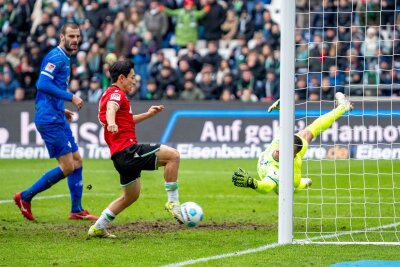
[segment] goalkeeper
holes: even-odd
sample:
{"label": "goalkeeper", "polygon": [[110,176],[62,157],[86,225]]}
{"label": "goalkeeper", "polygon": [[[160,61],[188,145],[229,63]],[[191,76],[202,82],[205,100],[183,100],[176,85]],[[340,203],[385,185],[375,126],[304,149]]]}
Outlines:
{"label": "goalkeeper", "polygon": [[[309,178],[301,178],[302,159],[307,151],[309,143],[316,137],[327,129],[338,119],[347,112],[351,111],[353,107],[351,102],[346,97],[343,93],[338,92],[335,96],[336,102],[336,108],[329,112],[321,116],[303,130],[294,135],[294,185],[295,191],[301,190],[310,187],[313,181]],[[267,193],[273,190],[278,194],[279,182],[279,138],[274,138],[269,146],[260,155],[258,160],[257,171],[260,179],[253,178],[244,170],[240,168],[232,174],[232,181],[235,186],[242,187],[249,187],[261,193]],[[279,99],[268,110],[268,112],[279,109]]]}

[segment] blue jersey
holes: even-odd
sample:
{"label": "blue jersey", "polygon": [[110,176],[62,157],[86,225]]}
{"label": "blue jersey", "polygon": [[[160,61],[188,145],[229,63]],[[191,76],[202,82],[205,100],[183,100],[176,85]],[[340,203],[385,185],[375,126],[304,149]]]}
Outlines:
{"label": "blue jersey", "polygon": [[42,61],[39,78],[36,84],[37,90],[35,124],[64,123],[67,121],[64,112],[64,100],[71,101],[74,94],[67,92],[67,90],[70,74],[70,59],[66,52],[61,47],[56,47],[49,52]]}

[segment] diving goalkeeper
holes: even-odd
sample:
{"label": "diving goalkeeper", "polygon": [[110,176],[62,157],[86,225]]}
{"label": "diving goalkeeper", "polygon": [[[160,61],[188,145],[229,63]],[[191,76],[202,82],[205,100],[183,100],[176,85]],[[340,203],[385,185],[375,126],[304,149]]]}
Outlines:
{"label": "diving goalkeeper", "polygon": [[[343,93],[339,92],[335,94],[336,104],[336,108],[316,119],[313,123],[294,135],[294,185],[295,191],[301,190],[310,187],[313,181],[309,178],[301,178],[302,159],[307,151],[309,143],[316,137],[327,129],[338,119],[344,114],[352,110],[353,108],[352,104]],[[248,187],[253,189],[260,193],[267,193],[273,190],[278,194],[279,182],[279,138],[274,138],[271,143],[260,155],[258,160],[257,171],[260,179],[252,178],[248,173],[248,172],[240,168],[232,174],[232,181],[235,186],[242,187]],[[279,109],[279,99],[268,110],[268,112]]]}

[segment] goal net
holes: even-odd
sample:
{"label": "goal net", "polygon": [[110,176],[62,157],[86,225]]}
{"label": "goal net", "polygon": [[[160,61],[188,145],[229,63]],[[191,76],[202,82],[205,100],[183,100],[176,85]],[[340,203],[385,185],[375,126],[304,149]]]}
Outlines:
{"label": "goal net", "polygon": [[339,243],[400,243],[400,101],[398,97],[400,90],[400,0],[296,0],[296,33],[295,90],[296,98],[295,131],[304,128],[321,115],[334,108],[334,96],[336,92],[344,92],[354,103],[354,110],[344,115],[310,144],[303,163],[302,177],[312,178],[313,183],[310,189],[294,195],[294,240],[310,242]]}

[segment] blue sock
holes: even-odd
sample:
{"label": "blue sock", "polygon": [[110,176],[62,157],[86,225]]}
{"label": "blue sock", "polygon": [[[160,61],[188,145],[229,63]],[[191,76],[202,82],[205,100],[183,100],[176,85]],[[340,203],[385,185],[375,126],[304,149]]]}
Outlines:
{"label": "blue sock", "polygon": [[79,168],[74,170],[72,174],[68,176],[68,184],[70,192],[71,200],[71,213],[75,213],[83,211],[83,209],[81,203],[83,187],[82,178],[82,167]]}
{"label": "blue sock", "polygon": [[37,194],[49,188],[54,184],[56,183],[65,177],[60,167],[55,167],[57,168],[52,169],[47,172],[30,187],[21,193],[21,197],[24,201],[29,202],[31,202],[32,198]]}

